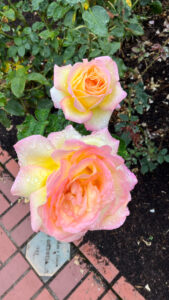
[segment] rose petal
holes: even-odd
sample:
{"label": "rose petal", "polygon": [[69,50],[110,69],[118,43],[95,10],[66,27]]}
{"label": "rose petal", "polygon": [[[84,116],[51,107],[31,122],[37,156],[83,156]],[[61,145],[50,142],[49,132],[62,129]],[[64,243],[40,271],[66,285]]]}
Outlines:
{"label": "rose petal", "polygon": [[119,77],[118,68],[116,62],[112,60],[109,56],[101,56],[103,57],[98,57],[93,60],[96,62],[98,62],[103,64],[106,69],[108,69],[111,75],[113,81],[119,81]]}
{"label": "rose petal", "polygon": [[66,118],[71,121],[79,123],[83,123],[90,119],[92,115],[92,112],[90,111],[82,112],[78,110],[77,109],[74,105],[74,101],[72,97],[65,97],[61,102],[61,106]]}
{"label": "rose petal", "polygon": [[51,153],[53,152],[54,148],[50,142],[45,137],[38,135],[34,135],[25,138],[16,143],[14,147],[17,153],[19,161],[20,166],[33,165],[35,164],[39,166],[46,167],[50,166],[50,165],[55,162],[50,158]]}
{"label": "rose petal", "polygon": [[43,186],[45,184],[48,177],[51,173],[51,170],[50,170],[36,166],[24,166],[23,168],[22,166],[17,176],[11,189],[11,193],[14,195],[22,196],[25,197],[29,197],[31,193],[37,190]]}
{"label": "rose petal", "polygon": [[66,92],[68,87],[68,81],[67,83],[69,73],[72,67],[71,65],[68,65],[60,67],[56,65],[54,67],[54,86],[55,88],[60,90],[64,92]]}
{"label": "rose petal", "polygon": [[62,92],[64,91],[59,90],[54,87],[53,86],[50,90],[51,97],[54,104],[54,107],[60,109],[61,109],[60,101],[66,96],[66,93]]}
{"label": "rose petal", "polygon": [[110,209],[109,212],[99,225],[99,229],[108,230],[112,230],[118,228],[123,225],[123,224],[125,221],[127,216],[130,214],[127,205],[128,201],[125,205],[119,207],[119,208],[114,214],[110,212],[112,211]]}
{"label": "rose petal", "polygon": [[81,136],[73,127],[72,125],[68,125],[65,129],[59,132],[55,132],[51,133],[48,135],[48,139],[54,147],[56,149],[61,149],[65,142],[66,141],[70,139],[74,139],[81,140],[82,137]]}
{"label": "rose petal", "polygon": [[104,128],[108,127],[108,125],[112,112],[110,111],[105,111],[98,107],[97,107],[92,110],[92,117],[88,120],[84,122],[86,129],[91,131],[100,130]]}
{"label": "rose petal", "polygon": [[114,109],[118,107],[119,103],[127,96],[127,94],[122,88],[119,82],[116,82],[112,90],[112,92],[111,94],[106,96],[103,101],[99,104],[99,107],[105,110],[109,110],[113,111]]}
{"label": "rose petal", "polygon": [[91,135],[84,136],[82,137],[82,141],[90,145],[95,145],[99,147],[106,145],[110,146],[112,150],[111,154],[116,154],[118,150],[119,145],[119,141],[112,137],[109,132],[107,128],[104,128],[104,129],[97,131],[91,133]]}
{"label": "rose petal", "polygon": [[44,187],[40,189],[31,194],[30,199],[30,203],[31,221],[32,229],[36,232],[41,229],[42,225],[42,220],[38,212],[38,208],[44,204],[46,203],[46,187]]}

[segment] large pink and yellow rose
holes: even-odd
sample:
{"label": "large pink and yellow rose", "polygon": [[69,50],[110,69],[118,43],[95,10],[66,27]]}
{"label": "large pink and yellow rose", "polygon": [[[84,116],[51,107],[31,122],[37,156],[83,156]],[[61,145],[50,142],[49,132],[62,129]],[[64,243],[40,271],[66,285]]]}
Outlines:
{"label": "large pink and yellow rose", "polygon": [[116,139],[112,138],[107,129],[100,130],[87,136],[82,136],[71,126],[67,126],[63,131],[52,133],[46,138],[39,135],[30,136],[18,142],[15,146],[19,161],[20,166],[20,170],[12,187],[12,194],[22,196],[30,199],[30,206],[32,227],[34,231],[43,231],[61,241],[65,241],[69,242],[80,238],[89,230],[95,230],[106,229],[111,230],[117,228],[122,225],[129,214],[127,205],[131,198],[130,192],[134,187],[137,182],[135,175],[125,166],[124,161],[117,153],[119,143]]}
{"label": "large pink and yellow rose", "polygon": [[51,96],[55,107],[63,110],[66,119],[79,123],[84,123],[87,130],[99,130],[107,127],[113,110],[118,107],[120,102],[126,97],[126,93],[122,88],[119,81],[119,77],[117,65],[109,56],[95,58],[89,62],[85,58],[83,62],[77,63],[73,66],[69,65],[61,67],[55,65],[54,70],[54,86],[51,90]]}

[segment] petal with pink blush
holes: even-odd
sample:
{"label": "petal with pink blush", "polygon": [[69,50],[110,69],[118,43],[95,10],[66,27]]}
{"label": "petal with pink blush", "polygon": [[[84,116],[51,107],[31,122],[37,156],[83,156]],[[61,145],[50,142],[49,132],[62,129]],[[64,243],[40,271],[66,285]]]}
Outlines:
{"label": "petal with pink blush", "polygon": [[107,214],[105,218],[104,217],[101,223],[98,227],[100,228],[98,229],[108,230],[112,230],[118,228],[123,225],[124,221],[125,223],[126,218],[129,214],[129,211],[127,206],[126,206],[127,204],[123,205],[125,206],[120,206],[118,210],[113,214],[111,214],[111,210],[110,209],[109,214]]}
{"label": "petal with pink blush", "polygon": [[40,206],[44,205],[46,202],[46,187],[44,187],[40,189],[31,194],[30,199],[30,205],[31,219],[31,223],[33,231],[38,232],[36,231],[40,230],[43,225],[42,224],[42,219],[39,214],[38,210]]}
{"label": "petal with pink blush", "polygon": [[52,144],[45,137],[38,135],[34,135],[25,138],[16,143],[14,147],[17,153],[19,161],[20,166],[33,165],[35,164],[41,166],[46,167],[51,164],[52,164],[52,160],[50,157],[51,153],[55,150]]}
{"label": "petal with pink blush", "polygon": [[36,166],[24,166],[26,167],[21,167],[19,172],[17,176],[11,189],[11,193],[14,195],[17,195],[25,197],[29,197],[31,193],[42,187],[45,184],[48,177],[51,173],[51,171],[47,169]]}
{"label": "petal with pink blush", "polygon": [[116,62],[112,60],[109,56],[103,56],[101,57],[95,58],[94,61],[99,62],[103,64],[107,70],[109,70],[110,73],[113,81],[119,81],[118,67],[117,66]]}
{"label": "petal with pink blush", "polygon": [[87,111],[83,112],[79,111],[74,105],[74,99],[71,97],[65,97],[61,102],[61,106],[66,118],[74,122],[80,123],[80,124],[85,122],[91,118],[92,114],[92,112],[91,111]]}
{"label": "petal with pink blush", "polygon": [[118,107],[119,103],[125,98],[126,98],[127,94],[122,88],[119,82],[116,82],[113,87],[112,92],[111,94],[106,96],[104,100],[100,103],[99,107],[105,110],[109,110],[113,111],[114,109]]}
{"label": "petal with pink blush", "polygon": [[95,145],[99,147],[106,145],[110,146],[112,150],[111,154],[117,154],[118,149],[119,145],[119,141],[112,137],[109,132],[107,128],[104,128],[104,129],[97,131],[91,133],[91,135],[84,136],[82,137],[82,141],[90,145]]}
{"label": "petal with pink blush", "polygon": [[54,87],[53,86],[50,90],[51,97],[54,104],[54,107],[60,109],[61,109],[60,101],[66,97],[66,93],[62,92],[64,91],[59,90]]}
{"label": "petal with pink blush", "polygon": [[55,88],[60,90],[66,92],[68,87],[68,76],[70,71],[72,67],[71,65],[68,65],[60,67],[56,65],[54,67],[54,86]]}
{"label": "petal with pink blush", "polygon": [[108,125],[112,112],[113,111],[107,111],[103,110],[99,107],[97,107],[92,110],[92,116],[89,120],[84,122],[86,129],[91,131],[100,130],[104,128],[108,127]]}
{"label": "petal with pink blush", "polygon": [[72,125],[69,125],[63,130],[59,132],[50,133],[48,136],[48,139],[55,148],[56,149],[61,149],[65,142],[66,141],[70,139],[75,139],[79,140],[81,139],[81,135],[74,129]]}

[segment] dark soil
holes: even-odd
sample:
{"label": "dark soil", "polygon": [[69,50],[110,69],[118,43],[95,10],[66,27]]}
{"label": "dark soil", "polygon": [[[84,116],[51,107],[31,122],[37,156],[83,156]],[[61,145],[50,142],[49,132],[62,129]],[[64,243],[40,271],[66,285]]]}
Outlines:
{"label": "dark soil", "polygon": [[[91,241],[95,243],[101,254],[109,258],[117,267],[120,271],[122,275],[126,277],[129,282],[134,285],[143,296],[148,300],[169,300],[169,279],[168,275],[169,261],[169,168],[169,164],[162,164],[152,173],[145,175],[138,175],[138,183],[132,194],[132,200],[129,205],[130,214],[125,223],[121,228],[111,231],[104,231],[88,232],[85,237],[83,243],[87,241]],[[157,144],[162,142],[161,147],[168,147],[169,143],[169,116],[168,112],[169,88],[169,73],[168,75],[169,60],[160,57],[146,72],[143,77],[147,92],[152,96],[152,102],[150,110],[142,116],[142,120],[146,125]],[[164,22],[167,18],[167,13],[163,15],[151,18],[145,24],[145,35],[139,40],[126,43],[126,54],[130,53],[133,46],[141,45],[145,41],[151,42],[145,46],[145,50],[150,53],[149,57],[138,63],[138,59],[142,52],[132,57],[126,55],[125,64],[133,68],[137,67],[139,72],[143,72],[147,65],[153,59],[156,49],[152,54],[152,46],[157,43],[162,44],[168,37],[164,30],[165,29]],[[13,126],[12,130],[6,131],[4,127],[0,125],[1,147],[6,150],[14,157],[17,157],[12,147],[16,140],[16,129],[15,125],[23,121],[15,116],[12,120]],[[154,25],[148,22],[154,20]]]}

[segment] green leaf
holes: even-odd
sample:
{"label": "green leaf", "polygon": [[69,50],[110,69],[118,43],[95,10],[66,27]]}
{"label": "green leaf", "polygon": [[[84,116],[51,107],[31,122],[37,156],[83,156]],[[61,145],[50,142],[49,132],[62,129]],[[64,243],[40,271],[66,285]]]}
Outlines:
{"label": "green leaf", "polygon": [[143,175],[147,173],[149,170],[148,166],[146,165],[142,165],[141,168],[141,172]]}
{"label": "green leaf", "polygon": [[50,100],[52,99],[46,98],[45,99],[41,99],[39,100],[37,105],[37,109],[51,109],[53,106],[53,102]]}
{"label": "green leaf", "polygon": [[6,103],[6,98],[4,94],[5,93],[0,92],[0,107],[3,107]]}
{"label": "green leaf", "polygon": [[18,48],[18,52],[19,56],[23,57],[25,54],[25,46],[23,45],[19,47]]}
{"label": "green leaf", "polygon": [[39,45],[37,44],[38,45],[34,44],[32,48],[32,55],[37,55],[39,53],[40,49]]}
{"label": "green leaf", "polygon": [[9,100],[11,101],[8,101],[5,107],[6,112],[13,115],[18,116],[22,116],[24,115],[24,111],[23,107],[18,101],[14,100]]}
{"label": "green leaf", "polygon": [[7,32],[11,31],[10,30],[10,26],[6,24],[2,24],[2,31]]}
{"label": "green leaf", "polygon": [[15,36],[14,41],[17,46],[21,46],[23,43],[22,38],[18,37],[16,37]]}
{"label": "green leaf", "polygon": [[137,36],[140,36],[144,34],[144,31],[141,25],[137,23],[129,23],[131,24],[127,25],[127,28],[131,30],[129,31],[133,32],[131,33]]}
{"label": "green leaf", "polygon": [[111,45],[110,54],[112,55],[117,52],[118,49],[119,51],[121,44],[120,42],[113,42]]}
{"label": "green leaf", "polygon": [[33,135],[37,134],[44,135],[45,127],[46,127],[48,123],[47,119],[46,121],[39,121],[35,119],[32,115],[27,115],[23,123],[22,124],[17,126],[17,136],[18,140],[22,139],[31,135]]}
{"label": "green leaf", "polygon": [[17,98],[21,97],[24,91],[25,87],[25,85],[26,81],[24,77],[23,78],[19,76],[14,78],[11,81],[11,89],[13,93]]}
{"label": "green leaf", "polygon": [[45,26],[46,25],[42,22],[35,22],[32,26],[32,30],[35,31],[42,30]]}
{"label": "green leaf", "polygon": [[162,13],[162,5],[161,1],[155,0],[157,1],[153,1],[150,5],[153,12],[153,13],[158,14]]}
{"label": "green leaf", "polygon": [[42,31],[39,35],[42,39],[47,40],[49,38],[53,39],[55,36],[55,31],[51,31],[47,29],[47,30]]}
{"label": "green leaf", "polygon": [[10,57],[15,57],[18,50],[16,46],[11,46],[8,50],[7,53],[9,58]]}
{"label": "green leaf", "polygon": [[32,27],[25,27],[23,31],[24,34],[30,35],[32,31],[31,28]]}
{"label": "green leaf", "polygon": [[30,81],[35,81],[40,83],[44,85],[49,85],[49,83],[47,79],[43,75],[39,73],[34,72],[29,74],[28,73],[27,80]]}
{"label": "green leaf", "polygon": [[1,122],[3,126],[7,128],[9,128],[11,124],[10,121],[7,116],[6,112],[4,110],[0,109],[0,124]]}
{"label": "green leaf", "polygon": [[47,14],[48,18],[51,18],[52,17],[54,21],[56,21],[62,18],[69,9],[69,7],[68,6],[64,7],[59,4],[60,3],[52,2],[48,7]]}
{"label": "green leaf", "polygon": [[87,0],[64,0],[65,4],[70,4],[68,5],[73,6],[78,3],[83,3]]}
{"label": "green leaf", "polygon": [[32,0],[32,9],[34,10],[38,10],[39,8],[40,3],[44,2],[42,1],[44,0]]}
{"label": "green leaf", "polygon": [[45,108],[43,109],[38,109],[35,111],[35,115],[38,121],[46,121],[48,117],[50,110],[50,108]]}
{"label": "green leaf", "polygon": [[118,150],[118,155],[124,158],[125,160],[128,156],[129,158],[129,155],[127,151],[125,141],[121,138],[118,136],[114,134],[112,134],[112,138],[113,137],[118,140],[120,141],[120,142]]}
{"label": "green leaf", "polygon": [[161,164],[164,162],[164,157],[163,156],[159,154],[157,158],[158,163]]}
{"label": "green leaf", "polygon": [[91,10],[85,11],[83,12],[82,17],[88,28],[95,34],[101,37],[103,37],[107,35],[108,34],[107,25],[109,21],[109,17],[106,11],[103,7],[99,6],[95,6],[90,9]]}
{"label": "green leaf", "polygon": [[121,25],[121,27],[116,27],[111,30],[110,35],[113,35],[114,37],[121,38],[124,36],[124,29]]}
{"label": "green leaf", "polygon": [[120,114],[119,117],[122,121],[128,121],[129,119],[128,115],[124,114]]}
{"label": "green leaf", "polygon": [[68,46],[64,52],[63,56],[64,60],[68,60],[69,59],[74,55],[76,47],[75,49],[75,46],[69,46],[69,48]]}
{"label": "green leaf", "polygon": [[167,148],[163,148],[160,152],[161,155],[166,155],[168,151],[168,149]]}
{"label": "green leaf", "polygon": [[15,12],[11,7],[10,9],[6,11],[3,13],[5,17],[7,17],[9,20],[14,21],[15,21]]}
{"label": "green leaf", "polygon": [[169,163],[169,155],[166,155],[164,158],[165,161]]}

